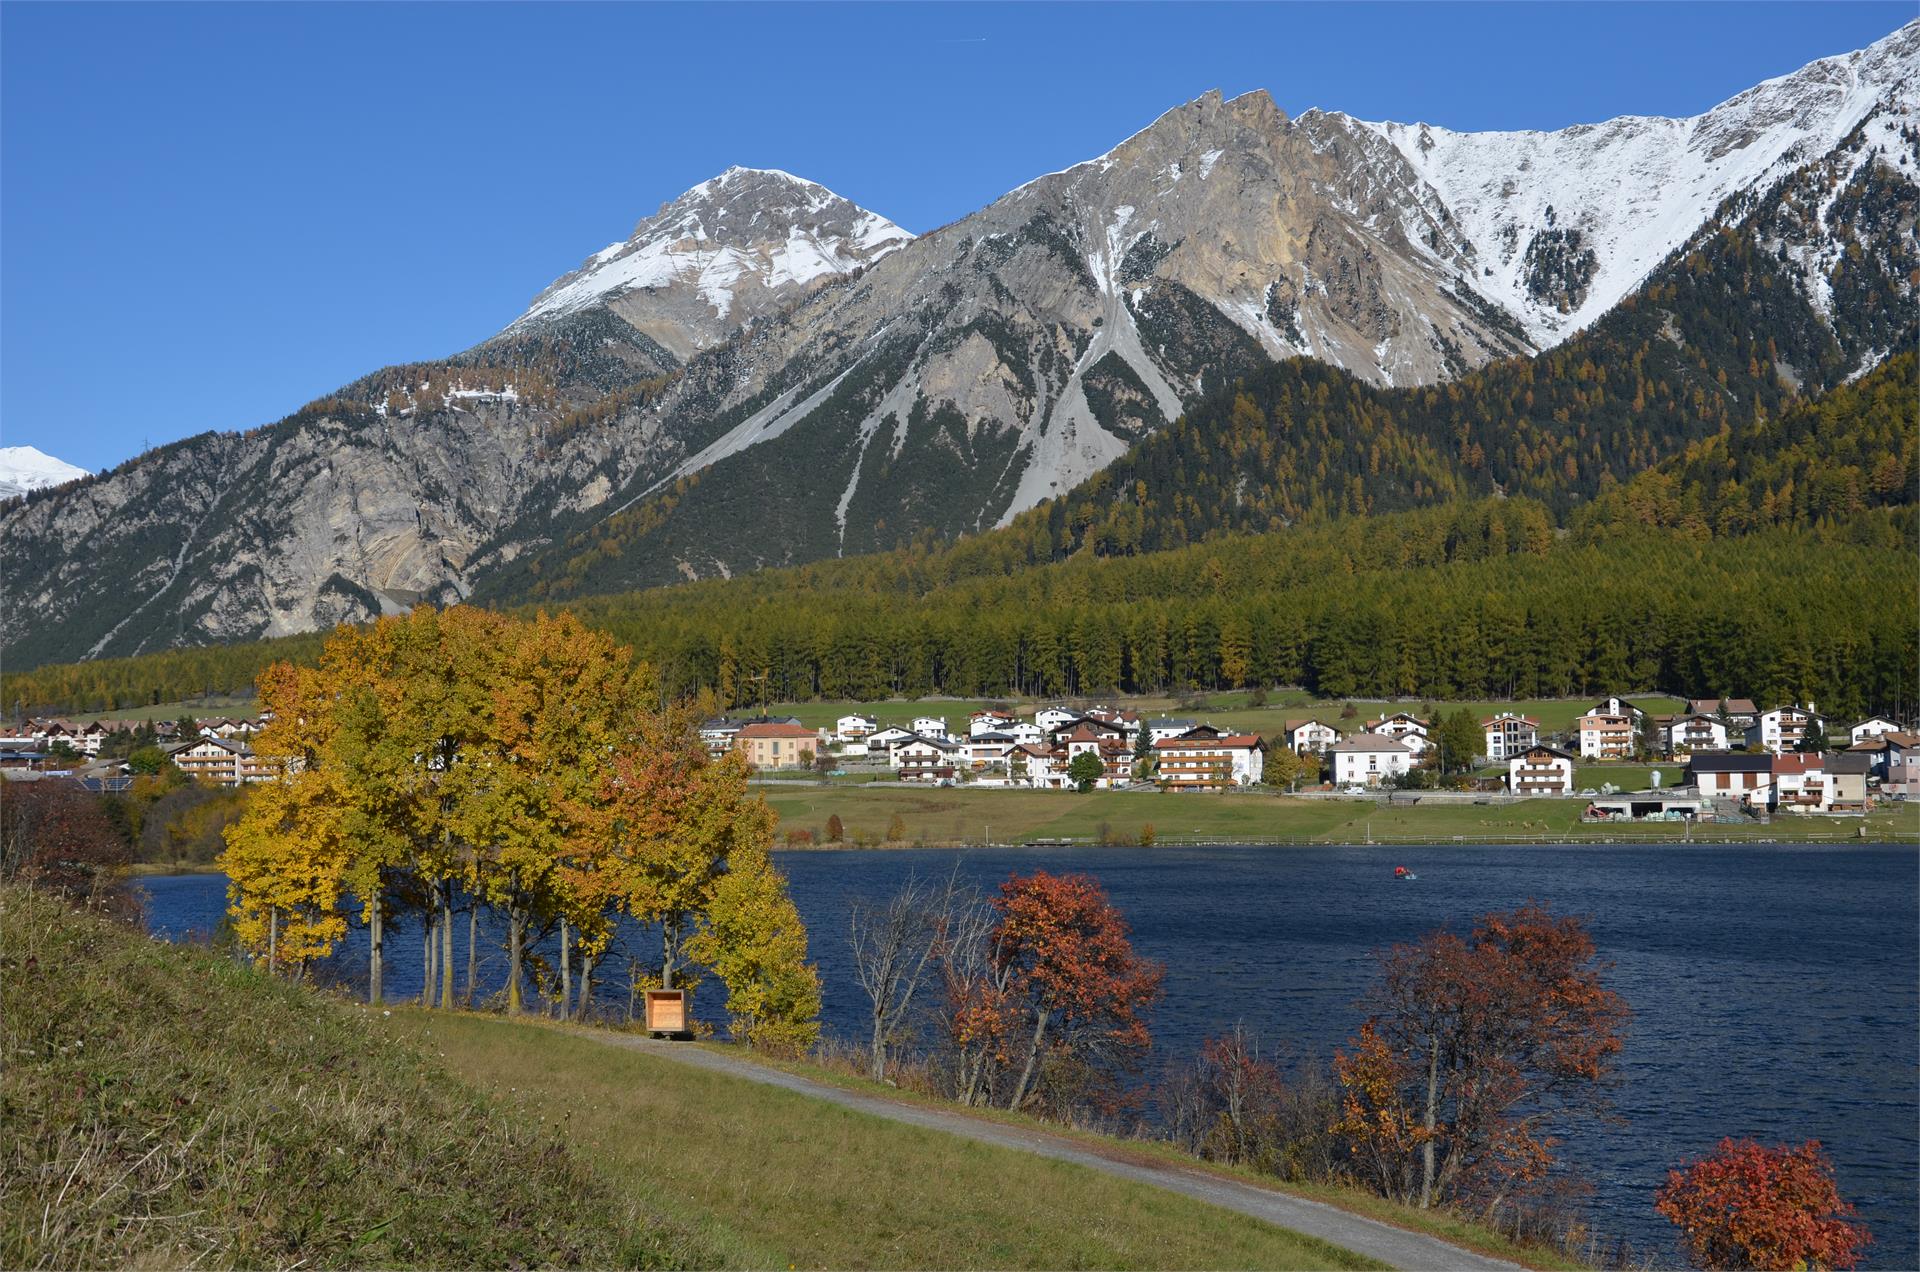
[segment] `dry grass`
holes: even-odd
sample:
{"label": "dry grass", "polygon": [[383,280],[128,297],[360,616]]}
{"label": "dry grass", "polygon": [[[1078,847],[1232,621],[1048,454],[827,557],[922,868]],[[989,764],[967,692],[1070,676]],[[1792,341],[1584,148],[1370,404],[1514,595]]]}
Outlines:
{"label": "dry grass", "polygon": [[517,1110],[561,1129],[578,1154],[624,1194],[673,1213],[736,1266],[1008,1268],[1288,1268],[1376,1266],[1348,1251],[1177,1195],[1080,1167],[885,1120],[793,1093],[608,1046],[604,1041],[530,1023],[416,1011],[394,1014],[393,1025]]}
{"label": "dry grass", "polygon": [[369,1013],[251,971],[207,950],[165,945],[11,886],[0,891],[0,1037],[5,1070],[0,1092],[0,1266],[12,1268],[128,1265],[177,1267],[404,1266],[663,1266],[712,1263],[711,1254],[601,1186],[549,1132],[502,1112],[370,1022]]}
{"label": "dry grass", "polygon": [[865,1073],[857,1048],[825,1047],[806,1060],[756,1059],[773,1067],[848,1089],[1073,1139],[1093,1149],[1123,1158],[1149,1157],[1190,1170],[1200,1170],[1320,1202],[1397,1227],[1432,1235],[1459,1246],[1532,1268],[1569,1272],[1591,1266],[1550,1245],[1520,1244],[1495,1229],[1449,1210],[1417,1210],[1348,1184],[1281,1180],[1255,1169],[1202,1160],[1166,1140],[1116,1136],[1039,1119],[1027,1114],[992,1108],[960,1108],[936,1090],[931,1075],[912,1067],[887,1084],[873,1082]]}

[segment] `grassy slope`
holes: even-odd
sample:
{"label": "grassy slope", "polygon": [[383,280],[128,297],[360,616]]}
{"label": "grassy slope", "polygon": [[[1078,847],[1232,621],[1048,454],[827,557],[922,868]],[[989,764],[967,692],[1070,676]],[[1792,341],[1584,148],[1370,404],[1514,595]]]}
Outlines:
{"label": "grassy slope", "polygon": [[1234,1213],[1087,1169],[890,1122],[801,1096],[618,1049],[576,1034],[488,1017],[395,1012],[393,1027],[523,1113],[561,1128],[576,1152],[621,1193],[692,1222],[701,1237],[736,1267],[1078,1267],[1157,1268],[1374,1266],[1352,1254]]}
{"label": "grassy slope", "polygon": [[[1019,843],[1042,838],[1092,839],[1104,824],[1121,836],[1135,836],[1143,824],[1153,824],[1158,843],[1196,840],[1257,843],[1298,842],[1438,842],[1516,838],[1680,840],[1681,825],[1583,826],[1577,821],[1585,801],[1536,799],[1503,806],[1453,805],[1384,806],[1373,800],[1297,799],[1271,794],[1193,794],[944,789],[885,783],[862,786],[765,786],[757,788],[780,818],[782,829],[810,829],[820,841],[829,815],[840,815],[848,839],[882,840],[894,815],[903,818],[907,840],[932,844],[988,842]],[[1696,827],[1694,838],[1855,841],[1864,823],[1867,839],[1880,842],[1920,838],[1920,804],[1884,805],[1865,819],[1776,817],[1771,824]]]}
{"label": "grassy slope", "polygon": [[[969,1116],[1036,1130],[1077,1141],[1121,1159],[1147,1157],[1192,1170],[1234,1178],[1274,1190],[1308,1198],[1408,1230],[1426,1233],[1464,1247],[1538,1269],[1579,1269],[1587,1266],[1550,1247],[1518,1245],[1501,1233],[1446,1210],[1417,1210],[1355,1187],[1324,1183],[1285,1182],[1255,1169],[1197,1160],[1177,1145],[1165,1141],[1125,1139],[1048,1122],[1023,1113],[997,1109],[965,1109]],[[761,1059],[763,1063],[837,1086],[890,1099],[953,1111],[956,1106],[942,1098],[884,1084],[815,1062]]]}
{"label": "grassy slope", "polygon": [[287,1266],[712,1265],[711,1251],[648,1220],[574,1161],[551,1132],[501,1111],[371,1025],[370,1014],[254,972],[208,951],[165,945],[16,888],[0,889],[0,999],[5,1060],[0,1117],[0,1266]]}
{"label": "grassy slope", "polygon": [[206,950],[161,944],[16,888],[0,889],[0,984],[5,1072],[0,1098],[0,1266],[535,1266],[1372,1267],[1330,1246],[1195,1201],[1072,1166],[882,1121],[749,1083],[686,1069],[559,1032],[492,1018],[370,1012],[258,974]]}

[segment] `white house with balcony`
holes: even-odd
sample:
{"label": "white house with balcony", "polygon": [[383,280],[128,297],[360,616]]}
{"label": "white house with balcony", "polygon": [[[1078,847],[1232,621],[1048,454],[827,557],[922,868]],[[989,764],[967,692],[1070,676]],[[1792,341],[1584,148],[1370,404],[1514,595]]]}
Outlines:
{"label": "white house with balcony", "polygon": [[1901,732],[1902,728],[1897,722],[1875,716],[1850,726],[1848,731],[1849,745],[1856,744],[1892,733]]}
{"label": "white house with balcony", "polygon": [[1687,754],[1708,750],[1720,751],[1728,749],[1728,727],[1717,715],[1689,714],[1674,717],[1667,725],[1666,745],[1669,751],[1676,754]]}
{"label": "white house with balcony", "polygon": [[851,714],[840,717],[836,723],[836,737],[843,742],[848,742],[867,739],[880,730],[877,720],[873,717],[861,714]]}
{"label": "white house with balcony", "polygon": [[1324,754],[1343,738],[1344,733],[1339,729],[1315,718],[1287,725],[1283,731],[1283,737],[1287,746],[1299,754]]}
{"label": "white house with balcony", "polygon": [[1818,715],[1813,703],[1802,706],[1798,704],[1777,707],[1761,713],[1756,722],[1747,732],[1747,741],[1750,748],[1758,747],[1774,754],[1797,751],[1806,737],[1817,726],[1824,732],[1824,718]]}
{"label": "white house with balcony", "polygon": [[1553,747],[1535,743],[1520,753],[1508,756],[1508,787],[1514,795],[1565,796],[1573,792],[1576,757],[1570,753]]}

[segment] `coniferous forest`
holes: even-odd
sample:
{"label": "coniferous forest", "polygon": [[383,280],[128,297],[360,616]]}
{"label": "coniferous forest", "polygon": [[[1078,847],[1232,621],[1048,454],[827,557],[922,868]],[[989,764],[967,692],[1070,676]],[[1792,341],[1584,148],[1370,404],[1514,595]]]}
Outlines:
{"label": "coniferous forest", "polygon": [[[1090,488],[1111,489],[1108,473],[1001,530],[959,541],[564,604],[653,664],[669,692],[714,691],[723,705],[772,700],[1163,692],[1293,684],[1321,696],[1540,697],[1656,689],[1695,697],[1734,693],[1771,701],[1816,699],[1834,713],[1900,712],[1913,706],[1920,562],[1914,553],[1920,440],[1911,404],[1917,359],[1908,351],[1835,392],[1718,431],[1624,483],[1607,481],[1567,515],[1534,498],[1486,497],[1370,517],[1354,511],[1253,534],[1221,493],[1191,497],[1209,456],[1249,463],[1262,430],[1284,432],[1250,397],[1290,387],[1302,363],[1272,368],[1133,453],[1165,440],[1169,465],[1139,487],[1174,492],[1164,501],[1096,502]],[[246,688],[269,661],[316,659],[323,637],[317,635],[41,668],[4,678],[9,709],[108,710]],[[1122,545],[1091,514],[1126,507],[1135,533]]]}

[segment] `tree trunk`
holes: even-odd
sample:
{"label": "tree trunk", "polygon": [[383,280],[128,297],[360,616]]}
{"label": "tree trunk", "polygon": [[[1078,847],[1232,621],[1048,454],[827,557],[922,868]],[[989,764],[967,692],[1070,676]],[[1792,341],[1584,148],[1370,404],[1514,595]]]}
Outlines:
{"label": "tree trunk", "polygon": [[442,884],[441,899],[441,983],[440,1006],[450,1011],[454,1005],[454,984],[451,894],[453,885],[450,881]]}
{"label": "tree trunk", "polygon": [[1419,1203],[1421,1209],[1431,1208],[1433,1200],[1436,1161],[1434,1133],[1436,1128],[1439,1093],[1439,1040],[1437,1036],[1430,1036],[1430,1058],[1424,1121],[1425,1137],[1422,1147],[1422,1181]]}
{"label": "tree trunk", "polygon": [[661,988],[669,990],[675,988],[674,976],[678,945],[679,925],[677,917],[670,917],[663,920],[663,959]]}
{"label": "tree trunk", "polygon": [[575,1013],[575,1019],[587,1019],[592,1007],[592,979],[597,960],[594,956],[583,952],[581,960],[581,973]]}
{"label": "tree trunk", "polygon": [[1026,1100],[1036,1068],[1043,1040],[1050,1017],[1050,1010],[1040,1010],[1037,1015],[1036,1028],[1029,1047],[1028,1055],[1008,1106],[1010,1110],[1018,1110]]}
{"label": "tree trunk", "polygon": [[566,919],[563,915],[560,920],[559,942],[560,946],[560,985],[559,1018],[566,1021],[569,1017],[571,1002],[571,956],[569,936],[569,927]]}
{"label": "tree trunk", "polygon": [[473,1008],[475,991],[477,952],[477,927],[478,903],[477,899],[471,899],[469,906],[469,937],[465,993],[465,1005],[469,1011]]}
{"label": "tree trunk", "polygon": [[516,904],[509,906],[509,962],[507,988],[507,1009],[510,1014],[518,1014],[522,1011],[521,978],[525,921],[525,912]]}
{"label": "tree trunk", "polygon": [[269,943],[269,956],[268,961],[270,974],[276,973],[277,959],[278,908],[274,905],[270,910]]}
{"label": "tree trunk", "polygon": [[368,905],[370,937],[369,1004],[379,1005],[382,1001],[383,960],[383,924],[382,901],[377,878],[374,894]]}
{"label": "tree trunk", "polygon": [[423,914],[423,982],[420,1000],[422,1008],[431,1008],[433,999],[432,993],[434,984],[434,959],[436,947],[436,936],[434,911],[429,907]]}
{"label": "tree trunk", "polygon": [[871,1056],[870,1067],[872,1080],[879,1082],[884,1081],[885,1067],[885,1050],[884,1031],[885,1019],[880,1000],[876,998],[872,1018]]}

